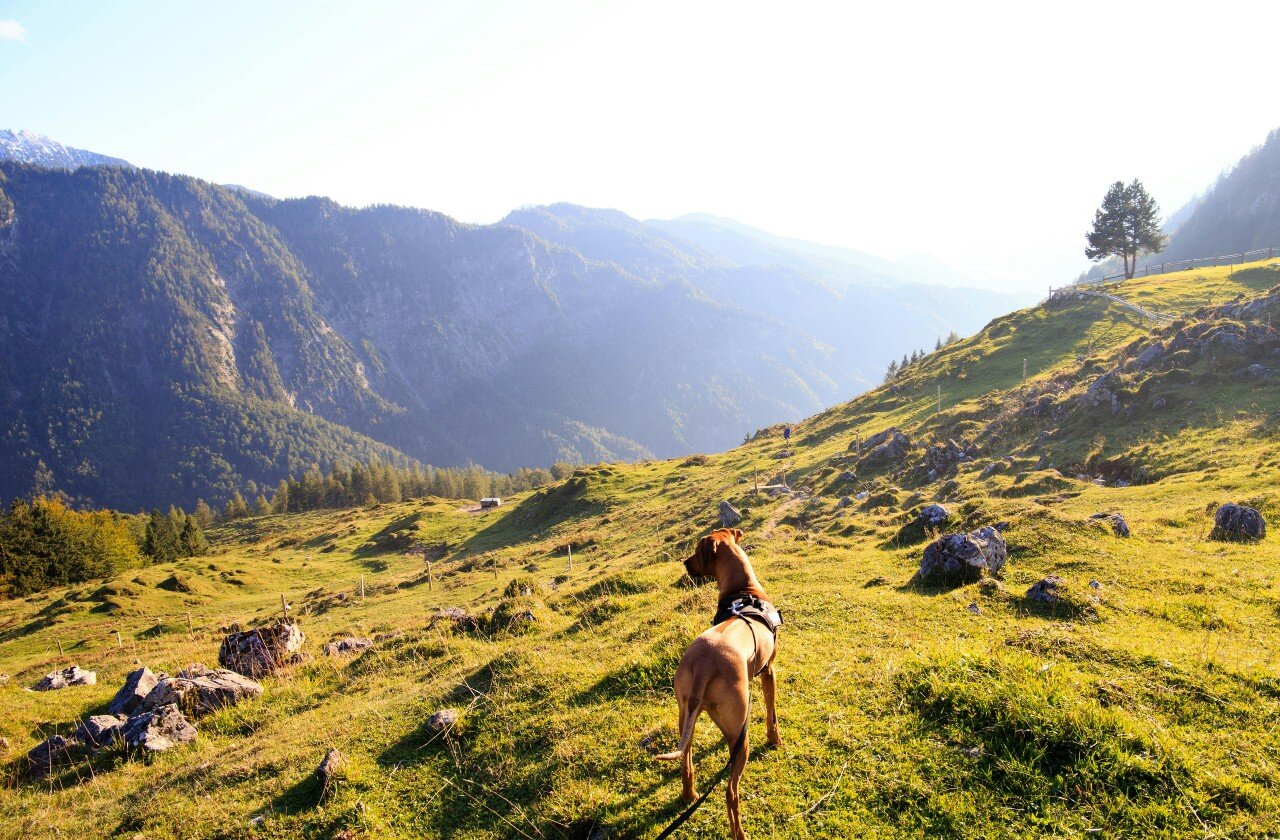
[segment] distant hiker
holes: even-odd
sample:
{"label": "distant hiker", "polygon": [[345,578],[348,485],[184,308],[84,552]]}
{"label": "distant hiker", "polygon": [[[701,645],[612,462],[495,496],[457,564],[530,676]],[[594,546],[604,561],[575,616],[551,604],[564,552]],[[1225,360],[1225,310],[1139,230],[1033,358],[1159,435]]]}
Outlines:
{"label": "distant hiker", "polygon": [[784,440],[789,442],[791,435],[791,427],[788,425],[784,427],[783,434]]}

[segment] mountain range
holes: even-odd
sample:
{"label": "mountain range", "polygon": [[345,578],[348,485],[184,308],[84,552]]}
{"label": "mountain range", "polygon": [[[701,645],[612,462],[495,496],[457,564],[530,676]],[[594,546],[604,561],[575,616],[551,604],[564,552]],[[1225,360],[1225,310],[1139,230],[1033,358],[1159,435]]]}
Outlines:
{"label": "mountain range", "polygon": [[474,462],[499,471],[553,463],[645,458],[724,449],[763,425],[807,415],[876,383],[887,361],[954,331],[969,332],[1010,306],[1010,297],[985,291],[908,283],[864,258],[786,248],[776,240],[695,217],[667,223],[641,222],[616,211],[561,205],[521,209],[494,226],[465,225],[433,211],[387,206],[352,209],[323,198],[277,200],[253,191],[121,165],[76,165],[87,153],[30,140],[42,163],[0,162],[0,355],[14,361],[0,369],[0,498],[53,485],[81,502],[127,507],[223,498],[250,481],[266,485],[315,463],[374,459],[454,465]]}

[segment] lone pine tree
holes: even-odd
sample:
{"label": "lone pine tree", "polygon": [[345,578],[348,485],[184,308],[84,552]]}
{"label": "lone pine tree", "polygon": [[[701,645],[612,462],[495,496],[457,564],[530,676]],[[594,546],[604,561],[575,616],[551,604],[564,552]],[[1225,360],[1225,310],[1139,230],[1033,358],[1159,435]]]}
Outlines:
{"label": "lone pine tree", "polygon": [[1139,180],[1135,179],[1127,185],[1119,181],[1112,184],[1104,197],[1101,207],[1096,211],[1092,230],[1087,235],[1086,256],[1095,262],[1115,255],[1123,260],[1125,278],[1130,279],[1134,276],[1138,256],[1142,253],[1157,253],[1165,247],[1166,238],[1160,229],[1158,204],[1147,192]]}

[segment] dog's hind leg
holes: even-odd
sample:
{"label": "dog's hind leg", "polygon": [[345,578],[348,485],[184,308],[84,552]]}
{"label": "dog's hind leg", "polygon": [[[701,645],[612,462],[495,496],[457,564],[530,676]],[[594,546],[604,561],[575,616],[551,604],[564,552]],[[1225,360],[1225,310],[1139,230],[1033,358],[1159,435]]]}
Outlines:
{"label": "dog's hind leg", "polygon": [[708,712],[721,731],[731,751],[738,742],[739,737],[743,736],[741,749],[735,757],[730,770],[726,792],[726,802],[731,840],[748,840],[748,834],[742,829],[739,810],[739,781],[744,771],[749,755],[749,737],[743,735],[749,716],[749,687],[746,683],[744,675],[741,691],[727,701],[708,707]]}
{"label": "dog's hind leg", "polygon": [[769,744],[775,746],[781,746],[782,742],[778,728],[775,703],[776,685],[776,675],[772,663],[762,670],[760,674],[762,689],[766,710],[766,737]]}
{"label": "dog's hind leg", "polygon": [[[682,798],[686,801],[694,801],[697,797],[695,786],[693,758],[693,749],[686,749],[682,755]],[[682,696],[679,700],[679,726],[682,734],[688,722],[687,718],[689,714],[698,715],[698,709],[690,709],[690,702]]]}

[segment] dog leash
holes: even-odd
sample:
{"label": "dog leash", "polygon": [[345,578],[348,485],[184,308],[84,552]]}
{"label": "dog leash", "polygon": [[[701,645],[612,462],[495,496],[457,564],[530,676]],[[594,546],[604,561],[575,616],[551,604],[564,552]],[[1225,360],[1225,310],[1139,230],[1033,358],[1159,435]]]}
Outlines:
{"label": "dog leash", "polygon": [[727,776],[737,756],[741,752],[746,740],[750,714],[750,708],[748,704],[747,717],[738,739],[731,749],[729,760],[703,794],[695,801],[657,836],[656,840],[664,840],[674,833],[703,803],[706,799]]}

